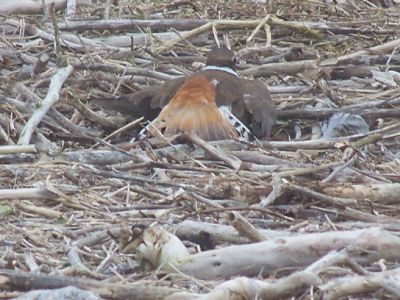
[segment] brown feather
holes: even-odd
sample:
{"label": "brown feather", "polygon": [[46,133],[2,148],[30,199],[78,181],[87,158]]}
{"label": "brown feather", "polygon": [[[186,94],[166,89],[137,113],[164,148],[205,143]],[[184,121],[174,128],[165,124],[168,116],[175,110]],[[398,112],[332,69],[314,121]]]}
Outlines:
{"label": "brown feather", "polygon": [[268,139],[270,134],[271,128],[276,120],[276,112],[275,107],[267,87],[261,80],[248,80],[231,76],[225,78],[218,84],[216,92],[216,102],[218,106],[226,105],[227,106],[231,106],[233,114],[244,124],[249,128],[256,137],[263,139]]}
{"label": "brown feather", "polygon": [[154,122],[154,128],[150,130],[150,134],[155,135],[157,130],[168,136],[183,132],[194,131],[202,138],[206,140],[218,140],[237,137],[237,133],[235,130],[221,114],[215,102],[216,90],[214,84],[203,75],[193,76],[185,82],[170,101],[168,105],[163,108],[160,114]]}
{"label": "brown feather", "polygon": [[106,109],[112,109],[125,114],[129,114],[135,118],[138,118],[142,116],[149,120],[155,119],[158,115],[163,107],[167,105],[170,100],[175,94],[185,81],[185,77],[181,77],[167,81],[165,84],[159,84],[144,88],[140,91],[130,94],[125,95],[112,99],[92,98],[91,101]]}
{"label": "brown feather", "polygon": [[[187,77],[182,77],[167,81],[165,84],[148,87],[139,92],[119,97],[115,101],[100,100],[94,101],[104,107],[115,109],[123,113],[128,113],[135,117],[143,116],[150,121],[158,117],[155,123],[168,134],[173,134],[181,131],[194,130],[202,137],[209,140],[215,140],[237,135],[227,121],[221,122],[221,116],[217,107],[224,106],[230,107],[233,114],[258,138],[269,139],[271,128],[276,119],[276,111],[271,97],[265,84],[259,80],[248,80],[234,76],[230,73],[219,70],[210,69],[201,71]],[[215,49],[207,55],[207,64],[233,68],[235,61],[233,52],[223,49]],[[196,83],[205,82],[206,91]],[[211,83],[216,79],[216,84]],[[160,110],[163,114],[159,116]]]}

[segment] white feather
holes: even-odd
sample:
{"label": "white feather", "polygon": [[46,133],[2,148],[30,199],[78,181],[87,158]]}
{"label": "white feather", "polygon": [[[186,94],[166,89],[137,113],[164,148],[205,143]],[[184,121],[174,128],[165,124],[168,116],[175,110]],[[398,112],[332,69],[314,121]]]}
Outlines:
{"label": "white feather", "polygon": [[235,129],[239,134],[240,136],[246,138],[247,140],[251,136],[251,132],[235,115],[231,112],[231,108],[228,106],[221,106],[220,105],[219,110],[223,116]]}
{"label": "white feather", "polygon": [[328,122],[323,124],[322,128],[322,132],[323,138],[332,138],[350,135],[354,134],[365,133],[369,131],[369,126],[361,116],[353,114],[347,113],[336,113],[330,118]]}
{"label": "white feather", "polygon": [[237,77],[239,77],[239,74],[233,70],[234,69],[227,67],[213,66],[209,65],[211,66],[206,66],[206,67],[202,69],[205,70],[217,70],[226,72],[231,74]]}
{"label": "white feather", "polygon": [[[139,140],[144,139],[146,138],[148,133],[150,129],[154,128],[156,123],[158,122],[159,118],[159,116],[156,117],[156,118],[151,121],[149,121],[147,125],[143,128],[140,131],[138,137]],[[167,105],[162,109],[165,109],[169,106]],[[134,138],[132,141],[133,141],[136,139]]]}

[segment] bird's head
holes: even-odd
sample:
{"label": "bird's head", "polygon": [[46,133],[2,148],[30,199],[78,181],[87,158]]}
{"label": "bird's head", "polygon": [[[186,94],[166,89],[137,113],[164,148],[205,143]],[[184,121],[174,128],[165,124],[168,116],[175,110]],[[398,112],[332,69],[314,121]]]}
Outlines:
{"label": "bird's head", "polygon": [[235,69],[236,61],[236,57],[235,53],[227,48],[215,48],[206,54],[206,65],[208,66],[223,67],[227,67],[232,69],[233,70]]}

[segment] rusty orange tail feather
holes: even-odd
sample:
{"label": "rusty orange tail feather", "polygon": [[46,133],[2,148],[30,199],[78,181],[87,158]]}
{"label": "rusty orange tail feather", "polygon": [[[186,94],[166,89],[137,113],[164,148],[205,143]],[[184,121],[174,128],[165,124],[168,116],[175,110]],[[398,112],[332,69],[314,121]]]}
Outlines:
{"label": "rusty orange tail feather", "polygon": [[168,136],[183,132],[193,131],[200,137],[206,140],[218,140],[230,138],[239,136],[236,131],[222,115],[217,107],[215,99],[216,91],[214,84],[208,80],[205,76],[199,75],[192,78],[183,84],[169,103],[161,112],[154,122],[153,126],[150,130],[150,135],[156,135],[155,131],[159,131]]}

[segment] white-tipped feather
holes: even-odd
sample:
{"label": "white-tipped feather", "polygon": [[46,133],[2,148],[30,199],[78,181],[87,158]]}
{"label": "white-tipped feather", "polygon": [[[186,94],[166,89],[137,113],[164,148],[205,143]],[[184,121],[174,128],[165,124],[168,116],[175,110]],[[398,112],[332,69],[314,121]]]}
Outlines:
{"label": "white-tipped feather", "polygon": [[147,125],[141,129],[138,135],[130,140],[131,143],[136,141],[139,140],[144,140],[147,136],[148,138],[148,133],[150,128],[153,128],[155,119],[152,121],[147,122]]}
{"label": "white-tipped feather", "polygon": [[227,106],[221,106],[220,105],[219,110],[225,119],[233,126],[240,136],[246,139],[249,139],[251,135],[251,131],[231,112],[231,108]]}
{"label": "white-tipped feather", "polygon": [[[149,133],[150,129],[155,128],[155,125],[158,121],[159,117],[157,117],[151,121],[149,121],[145,127],[141,129],[138,135],[138,139],[141,140],[146,139],[144,138],[148,137],[148,131]],[[130,141],[132,142],[136,140],[136,138],[134,138]],[[168,105],[167,105],[163,108],[167,108]]]}
{"label": "white-tipped feather", "polygon": [[140,130],[138,137],[138,139],[142,140],[142,139],[146,138],[148,130],[151,128],[152,124],[154,121],[154,120],[151,122],[147,122],[147,125]]}

